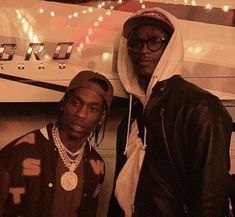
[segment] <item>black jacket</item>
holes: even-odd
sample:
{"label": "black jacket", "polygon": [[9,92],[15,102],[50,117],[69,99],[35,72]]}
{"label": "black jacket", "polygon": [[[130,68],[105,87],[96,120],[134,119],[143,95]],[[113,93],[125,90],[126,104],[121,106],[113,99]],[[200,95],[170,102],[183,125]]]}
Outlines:
{"label": "black jacket", "polygon": [[[137,99],[134,103],[132,111],[132,120],[137,119],[139,126],[144,125],[147,129],[147,146],[146,153],[139,178],[133,211],[133,217],[220,217],[224,216],[227,199],[227,178],[230,167],[229,150],[230,140],[232,129],[232,120],[218,98],[213,95],[186,81],[177,74],[171,78],[157,83],[154,88],[143,113],[141,104]],[[125,163],[126,158],[123,154],[125,147],[127,127],[127,120],[126,116],[118,128],[117,143],[117,156],[116,169],[114,179],[114,185],[118,174]],[[108,217],[120,217],[124,216],[123,212],[120,208],[115,198],[112,193],[109,208]]]}

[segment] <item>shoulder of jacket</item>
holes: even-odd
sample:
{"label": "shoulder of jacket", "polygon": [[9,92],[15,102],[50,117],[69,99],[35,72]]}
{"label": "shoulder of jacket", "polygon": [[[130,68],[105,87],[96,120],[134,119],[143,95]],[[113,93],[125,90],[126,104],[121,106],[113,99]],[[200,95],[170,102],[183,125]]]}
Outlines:
{"label": "shoulder of jacket", "polygon": [[2,150],[8,149],[6,150],[12,150],[16,148],[17,148],[17,149],[25,146],[26,145],[35,145],[36,143],[36,138],[37,134],[40,134],[40,132],[37,128],[37,130],[32,131],[25,134],[15,139],[9,143],[5,146],[4,146]]}
{"label": "shoulder of jacket", "polygon": [[31,132],[17,139],[14,145],[16,146],[24,143],[31,144],[35,144],[35,132]]}
{"label": "shoulder of jacket", "polygon": [[104,162],[103,158],[102,157],[94,147],[90,147],[92,148],[89,150],[88,149],[87,156],[89,159],[99,160],[103,162]]}
{"label": "shoulder of jacket", "polygon": [[95,150],[96,149],[92,147],[90,151],[88,153],[86,157],[86,161],[90,166],[91,167],[93,172],[97,175],[101,175],[100,178],[101,176],[101,181],[102,183],[104,179],[105,169],[105,163],[103,159],[99,153]]}
{"label": "shoulder of jacket", "polygon": [[196,103],[198,99],[198,102],[201,101],[212,103],[212,102],[217,103],[221,102],[219,98],[208,91],[202,88],[197,85],[182,78],[181,77],[179,84],[177,88],[179,88],[182,95],[182,96],[185,95],[190,97],[194,97],[193,98]]}

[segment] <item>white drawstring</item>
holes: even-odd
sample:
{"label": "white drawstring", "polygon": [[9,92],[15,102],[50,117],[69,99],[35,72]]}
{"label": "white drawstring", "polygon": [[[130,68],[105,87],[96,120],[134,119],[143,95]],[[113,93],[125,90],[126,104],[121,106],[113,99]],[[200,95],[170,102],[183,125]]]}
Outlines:
{"label": "white drawstring", "polygon": [[144,143],[142,149],[144,149],[148,146],[146,144],[146,140],[147,132],[146,134],[147,130],[145,126],[144,127],[144,142],[143,140]]}
{"label": "white drawstring", "polygon": [[132,106],[132,102],[133,98],[131,93],[130,95],[129,104],[128,120],[127,130],[126,143],[125,150],[123,154],[126,155],[128,143],[129,141],[130,128],[131,122],[131,114]]}

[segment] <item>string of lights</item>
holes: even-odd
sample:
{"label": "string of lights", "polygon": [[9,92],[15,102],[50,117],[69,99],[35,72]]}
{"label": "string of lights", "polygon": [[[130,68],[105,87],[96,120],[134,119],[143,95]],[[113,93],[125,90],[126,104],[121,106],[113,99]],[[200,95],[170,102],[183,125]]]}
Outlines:
{"label": "string of lights", "polygon": [[[94,17],[90,16],[95,12],[98,14],[87,28],[86,33],[83,37],[83,39],[79,38],[79,41],[75,42],[76,43],[76,51],[77,55],[81,56],[86,45],[91,44],[93,38],[95,33],[104,20],[108,17],[112,16],[112,11],[124,4],[129,0],[123,1],[125,0],[106,1],[97,1],[95,4],[93,1],[92,6],[85,6],[81,7],[76,11],[71,11],[67,13],[68,22],[81,18],[81,16],[85,16]],[[40,42],[40,36],[36,34],[32,26],[30,26],[30,20],[22,14],[20,10],[16,10],[16,15],[21,24],[22,24],[23,32],[27,34],[30,41],[33,42]],[[187,5],[194,6],[202,6],[206,12],[211,12],[216,6],[218,9],[218,4],[213,3],[213,4],[208,1],[192,0],[171,0],[166,3]],[[235,5],[230,3],[232,1],[221,1],[220,4],[221,9],[224,13],[228,13]],[[56,11],[52,10],[47,10],[44,8],[38,8],[38,13],[49,16],[53,19],[57,16]],[[146,8],[146,2],[162,2],[160,1],[156,1],[150,0],[146,1],[142,0],[138,0],[135,2],[139,3],[139,8]],[[106,58],[112,55],[105,53]],[[100,10],[104,8],[106,10]],[[229,4],[224,4],[227,2]]]}

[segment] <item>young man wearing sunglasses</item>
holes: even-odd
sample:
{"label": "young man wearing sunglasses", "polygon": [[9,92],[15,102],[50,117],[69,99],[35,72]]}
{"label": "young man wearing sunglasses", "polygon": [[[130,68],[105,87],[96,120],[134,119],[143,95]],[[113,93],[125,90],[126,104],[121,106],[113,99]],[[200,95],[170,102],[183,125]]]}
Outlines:
{"label": "young man wearing sunglasses", "polygon": [[138,12],[127,20],[124,24],[120,42],[118,61],[118,72],[123,86],[130,95],[129,113],[120,124],[117,136],[117,159],[114,180],[114,188],[110,202],[108,216],[113,217],[219,217],[225,216],[227,205],[227,179],[230,166],[229,151],[230,139],[232,128],[232,122],[231,118],[217,97],[193,84],[188,82],[181,77],[183,58],[183,43],[178,20],[168,12],[159,8],[150,8]]}

